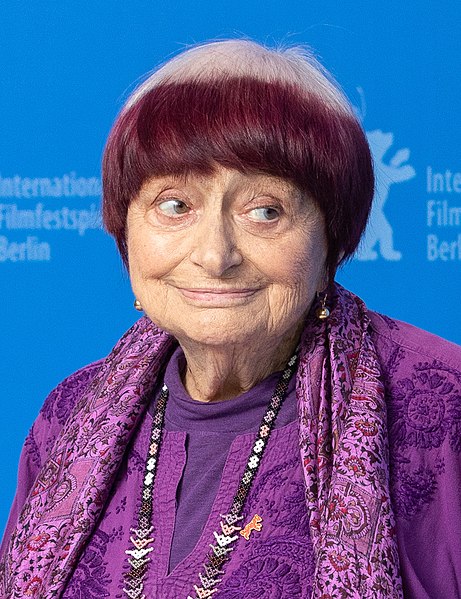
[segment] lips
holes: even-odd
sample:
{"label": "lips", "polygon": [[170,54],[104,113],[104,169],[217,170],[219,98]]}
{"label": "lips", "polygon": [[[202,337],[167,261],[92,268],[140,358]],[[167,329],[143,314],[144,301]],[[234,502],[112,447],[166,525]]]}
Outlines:
{"label": "lips", "polygon": [[260,289],[250,288],[227,289],[211,288],[177,288],[183,297],[194,302],[205,304],[213,304],[225,306],[226,305],[239,304],[243,303],[257,293]]}

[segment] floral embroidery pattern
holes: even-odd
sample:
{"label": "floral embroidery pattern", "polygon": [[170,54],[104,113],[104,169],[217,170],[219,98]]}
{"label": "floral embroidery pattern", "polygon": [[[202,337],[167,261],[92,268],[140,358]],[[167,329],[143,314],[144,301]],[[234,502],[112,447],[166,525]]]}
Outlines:
{"label": "floral embroidery pattern", "polygon": [[334,569],[338,572],[347,570],[350,566],[350,561],[345,554],[337,551],[332,551],[329,555],[329,560]]}
{"label": "floral embroidery pattern", "polygon": [[49,422],[55,417],[58,423],[62,426],[69,416],[75,404],[76,400],[85,388],[91,382],[100,366],[100,363],[95,363],[76,372],[59,385],[56,388],[46,399],[41,409],[40,414]]}
{"label": "floral embroidery pattern", "polygon": [[461,429],[461,398],[459,373],[445,366],[437,361],[430,363],[423,363],[416,366],[411,377],[398,381],[392,391],[392,401],[389,415],[391,436],[396,445],[401,447],[412,446],[424,449],[439,448],[448,436],[451,447],[455,451],[461,451],[460,433]]}
{"label": "floral embroidery pattern", "polygon": [[295,571],[283,562],[280,562],[272,557],[253,559],[244,564],[234,576],[229,581],[224,589],[218,593],[218,599],[251,599],[259,596],[271,599],[292,598],[290,599],[300,598],[302,590],[299,572]]}
{"label": "floral embroidery pattern", "polygon": [[412,473],[408,473],[402,468],[394,468],[392,479],[394,491],[393,495],[396,514],[406,519],[410,519],[418,514],[423,508],[427,504],[432,501],[437,490],[438,486],[435,473],[430,468],[422,466]]}
{"label": "floral embroidery pattern", "polygon": [[[266,472],[258,477],[250,490],[244,510],[242,514],[245,520],[249,519],[251,510],[249,506],[259,503],[264,495],[266,488],[270,488],[274,486],[282,486],[286,481],[286,469],[295,467],[299,464],[297,460],[288,460],[288,461],[275,467],[270,469]],[[264,504],[264,508],[261,508],[266,514],[273,515],[272,506]],[[288,502],[293,500],[291,494],[287,499]],[[303,507],[304,509],[304,515],[305,517],[305,501]],[[280,506],[277,506],[277,511],[280,510]]]}
{"label": "floral embroidery pattern", "polygon": [[[411,519],[419,515],[425,507],[435,500],[439,487],[438,477],[445,472],[444,458],[437,456],[446,442],[454,452],[461,453],[461,373],[436,360],[416,363],[410,375],[399,379],[399,365],[405,354],[405,350],[397,344],[389,340],[384,345],[385,355],[385,383],[389,394],[388,403],[389,434],[391,454],[391,486],[394,508],[397,516],[404,519]],[[413,462],[408,458],[409,450],[414,447],[425,452],[434,451],[434,468]]]}
{"label": "floral embroidery pattern", "polygon": [[33,596],[40,590],[42,583],[42,578],[38,576],[35,576],[29,580],[26,584],[24,588],[24,594],[27,596]]}
{"label": "floral embroidery pattern", "polygon": [[[385,394],[379,360],[371,337],[365,333],[370,327],[367,310],[359,299],[337,287],[337,303],[326,323],[313,322],[305,334],[299,369],[298,396],[308,398],[300,404],[300,437],[312,537],[317,555],[317,571],[323,573],[314,580],[313,597],[377,597],[402,597],[398,556],[395,538],[395,526],[390,498],[387,456],[388,449]],[[322,381],[322,385],[306,386],[304,380]],[[360,584],[355,577],[360,571]]]}
{"label": "floral embroidery pattern", "polygon": [[50,539],[50,535],[47,533],[39,533],[38,535],[32,536],[27,544],[27,548],[31,551],[36,551],[41,549]]}
{"label": "floral embroidery pattern", "polygon": [[104,557],[108,544],[111,540],[111,536],[99,530],[94,534],[90,543],[85,550],[81,559],[63,596],[63,599],[98,599],[109,596],[106,590],[111,581],[110,576],[107,571],[107,565],[104,561]]}
{"label": "floral embroidery pattern", "polygon": [[279,509],[280,509],[277,519],[278,524],[283,527],[291,534],[298,533],[301,537],[305,536],[309,536],[309,521],[305,503],[304,492],[304,486],[300,483],[291,482],[292,492],[288,494]]}
{"label": "floral embroidery pattern", "polygon": [[[246,506],[247,515],[260,511],[265,514],[264,521],[270,520],[275,528],[273,533],[266,541],[255,536],[250,544],[244,546],[244,554],[241,565],[226,576],[216,595],[216,599],[252,599],[257,597],[275,599],[296,599],[310,596],[315,562],[309,531],[309,524],[304,495],[304,486],[301,480],[292,480],[293,473],[300,468],[299,459],[285,459],[278,465],[269,469],[257,478],[249,496]],[[282,500],[274,501],[274,489],[283,489]]]}

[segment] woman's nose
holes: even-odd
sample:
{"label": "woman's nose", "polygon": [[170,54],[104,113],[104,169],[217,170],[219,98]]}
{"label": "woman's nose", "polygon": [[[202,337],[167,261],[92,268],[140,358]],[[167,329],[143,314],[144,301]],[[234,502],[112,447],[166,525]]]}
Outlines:
{"label": "woman's nose", "polygon": [[232,223],[223,215],[204,218],[197,224],[194,232],[193,249],[190,256],[193,263],[204,269],[209,276],[217,277],[221,277],[230,269],[241,264],[243,258],[240,252],[236,246],[235,234]]}

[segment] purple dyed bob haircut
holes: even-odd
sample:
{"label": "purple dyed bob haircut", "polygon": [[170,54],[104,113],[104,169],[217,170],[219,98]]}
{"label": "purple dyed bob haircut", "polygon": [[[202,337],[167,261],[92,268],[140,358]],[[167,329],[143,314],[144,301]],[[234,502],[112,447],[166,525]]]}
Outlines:
{"label": "purple dyed bob haircut", "polygon": [[175,57],[151,75],[130,97],[116,120],[108,139],[103,158],[103,216],[106,229],[115,238],[124,263],[128,263],[125,228],[128,207],[145,181],[154,176],[191,173],[212,174],[217,163],[244,172],[257,171],[285,178],[314,200],[324,215],[328,245],[327,265],[332,278],[338,265],[352,255],[366,226],[374,190],[374,181],[371,155],[365,135],[347,100],[310,53],[304,48],[269,49],[248,40],[226,40],[196,46]]}

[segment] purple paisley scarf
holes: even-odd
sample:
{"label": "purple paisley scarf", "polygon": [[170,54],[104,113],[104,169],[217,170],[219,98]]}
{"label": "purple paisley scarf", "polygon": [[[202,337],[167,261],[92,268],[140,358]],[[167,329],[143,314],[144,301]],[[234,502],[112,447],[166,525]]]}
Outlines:
{"label": "purple paisley scarf", "polygon": [[[370,336],[367,310],[360,299],[336,284],[333,294],[331,317],[323,323],[310,314],[303,333],[297,381],[301,455],[306,485],[306,500],[316,560],[312,599],[403,598],[394,522],[390,500],[386,406],[377,355]],[[60,597],[103,508],[127,446],[149,403],[151,391],[175,344],[175,340],[156,327],[144,316],[122,337],[74,408],[39,475],[23,508],[0,570],[0,591],[5,599],[28,597],[45,598]],[[100,436],[101,428],[112,433]]]}

